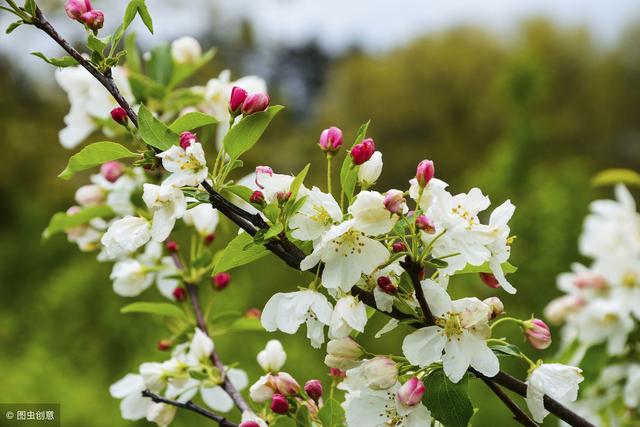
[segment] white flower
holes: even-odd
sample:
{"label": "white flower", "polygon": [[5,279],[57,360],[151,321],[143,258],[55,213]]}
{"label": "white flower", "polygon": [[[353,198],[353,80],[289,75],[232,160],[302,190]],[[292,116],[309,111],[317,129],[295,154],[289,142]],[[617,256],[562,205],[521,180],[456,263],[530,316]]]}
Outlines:
{"label": "white flower", "polygon": [[137,260],[133,259],[126,259],[115,263],[110,278],[113,282],[113,288],[115,293],[122,296],[129,297],[137,296],[153,284],[154,274],[150,273],[147,267]]}
{"label": "white flower", "polygon": [[431,417],[429,411],[424,405],[420,404],[410,408],[403,405],[397,400],[396,393],[399,385],[398,382],[395,386],[387,390],[376,390],[366,389],[353,393],[348,393],[342,406],[345,410],[346,419],[348,427],[385,427],[389,426],[404,427],[422,427],[431,425]]}
{"label": "white flower", "polygon": [[625,405],[630,408],[636,408],[640,403],[640,365],[636,364],[632,364],[628,371],[627,378],[623,394]]}
{"label": "white flower", "polygon": [[257,360],[262,369],[268,372],[276,372],[280,370],[286,361],[286,354],[280,341],[275,339],[267,342],[265,349],[259,352],[257,356]]}
{"label": "white flower", "polygon": [[161,403],[155,403],[153,402],[148,405],[146,416],[147,421],[154,422],[160,427],[166,427],[170,425],[174,418],[176,413],[177,407],[172,405]]}
{"label": "white flower", "polygon": [[527,381],[527,394],[526,399],[527,405],[535,421],[541,423],[546,415],[549,413],[544,407],[544,403],[543,398],[545,394],[554,399],[564,401],[575,401],[578,393],[578,384],[584,380],[581,374],[581,369],[574,367],[556,363],[542,364],[533,371]]}
{"label": "white flower", "polygon": [[423,367],[442,359],[445,373],[450,380],[455,383],[459,381],[470,366],[489,377],[495,376],[499,370],[499,363],[496,356],[487,345],[485,340],[490,334],[488,323],[490,308],[477,298],[465,298],[452,301],[446,291],[430,280],[424,280],[422,285],[425,296],[433,315],[436,319],[436,325],[422,328],[405,337],[402,348],[404,354],[410,363]]}
{"label": "white flower", "polygon": [[184,215],[186,208],[186,200],[183,193],[180,189],[164,184],[161,186],[145,183],[143,187],[143,199],[148,208],[152,210],[153,214],[153,218],[151,231],[153,240],[157,242],[161,242],[167,239],[174,227],[176,219],[180,218]]}
{"label": "white flower", "polygon": [[[67,149],[74,148],[87,138],[93,131],[97,129],[99,120],[111,120],[110,111],[119,105],[109,92],[88,72],[80,66],[56,69],[55,77],[57,82],[67,93],[70,104],[70,110],[64,119],[66,127],[59,132],[60,143]],[[129,103],[133,105],[134,99],[128,80],[126,69],[118,66],[111,69],[114,81],[120,92]]]}
{"label": "white flower", "polygon": [[410,184],[409,195],[423,211],[427,212],[434,203],[439,193],[441,196],[449,184],[436,178],[432,178],[423,189],[421,197],[420,196],[420,186],[417,180],[414,178],[409,181]]}
{"label": "white flower", "polygon": [[307,336],[310,340],[313,347],[318,348],[324,341],[324,325],[329,325],[331,320],[332,308],[325,296],[317,292],[308,290],[289,293],[278,293],[272,296],[265,306],[261,318],[263,327],[270,332],[277,330],[290,334],[296,333],[301,324],[307,322]]}
{"label": "white flower", "polygon": [[348,295],[341,298],[337,301],[331,317],[331,321],[329,331],[330,338],[334,339],[345,338],[354,330],[359,332],[363,332],[368,319],[366,311],[366,307],[364,303],[353,296]]}
{"label": "white flower", "polygon": [[185,149],[179,146],[175,145],[158,155],[162,160],[163,167],[172,174],[162,184],[176,187],[191,186],[196,187],[207,178],[208,173],[204,151],[202,145],[197,142],[193,142]]}
{"label": "white flower", "polygon": [[390,388],[397,383],[398,373],[398,368],[397,364],[387,357],[377,356],[372,359],[364,361],[358,370],[353,370],[363,377],[363,381],[366,387],[376,390],[385,390]]}
{"label": "white flower", "polygon": [[128,216],[116,221],[111,225],[103,236],[101,242],[104,247],[107,256],[112,259],[116,259],[130,254],[148,242],[151,238],[151,226],[148,220],[143,218],[137,217]]}
{"label": "white flower", "polygon": [[194,37],[185,36],[175,40],[171,44],[171,54],[174,61],[179,64],[189,64],[194,63],[199,59],[202,54],[202,49],[199,43]]}
{"label": "white flower", "polygon": [[361,187],[367,188],[373,185],[377,180],[381,174],[383,165],[382,157],[382,153],[379,151],[375,151],[369,160],[360,165],[358,172],[358,181]]}
{"label": "white flower", "polygon": [[210,356],[214,349],[214,344],[211,338],[199,328],[195,328],[194,336],[189,346],[189,350],[186,356],[186,362],[190,365],[197,365],[205,362]]}
{"label": "white flower", "polygon": [[491,252],[491,257],[489,261],[489,265],[493,274],[502,288],[509,293],[515,294],[516,290],[507,280],[502,269],[501,265],[509,259],[510,253],[510,246],[508,242],[510,231],[508,224],[515,210],[515,206],[508,200],[491,212],[489,223],[489,232],[495,239],[487,246]]}
{"label": "white flower", "polygon": [[209,204],[200,204],[188,210],[184,213],[183,220],[187,225],[195,227],[197,232],[202,236],[207,236],[213,234],[217,227],[219,220],[219,216],[218,211]]}
{"label": "white flower", "polygon": [[94,206],[99,205],[103,203],[105,199],[105,193],[101,187],[97,185],[85,185],[80,187],[79,187],[75,193],[75,199],[77,203],[81,206]]}
{"label": "white flower", "polygon": [[[278,193],[285,193],[289,192],[294,177],[290,175],[272,173],[270,168],[267,167],[263,168],[259,167],[256,171],[253,184],[251,189],[260,190],[263,194],[267,204],[277,201]],[[297,195],[300,197],[304,194],[306,194],[306,190],[302,185]]]}
{"label": "white flower", "polygon": [[127,375],[109,387],[109,391],[112,397],[122,400],[120,404],[120,408],[123,419],[134,421],[139,420],[145,417],[151,400],[142,396],[142,391],[146,389],[144,382],[141,375],[133,374],[127,374]]}
{"label": "white flower", "polygon": [[303,205],[297,213],[290,218],[289,222],[289,226],[292,230],[292,236],[297,239],[306,241],[316,239],[329,229],[334,223],[339,222],[342,218],[342,210],[331,194],[323,193],[318,187],[314,187],[306,194],[307,198]]}
{"label": "white flower", "polygon": [[261,403],[265,402],[273,397],[275,386],[273,382],[273,378],[271,374],[267,374],[262,376],[253,384],[251,386],[249,390],[249,394],[252,400],[257,403]]}
{"label": "white flower", "polygon": [[[107,222],[100,218],[95,218],[88,223],[89,224],[82,225],[65,230],[69,241],[77,244],[79,249],[84,252],[89,252],[98,248],[100,241],[105,229],[107,228]],[[70,213],[69,209],[66,213]]]}
{"label": "white flower", "polygon": [[259,427],[268,427],[267,423],[262,419],[252,412],[247,410],[248,411],[243,411],[242,415],[241,422],[248,422],[252,421],[258,424]]}
{"label": "white flower", "polygon": [[627,312],[621,310],[622,304],[614,300],[609,300],[599,299],[590,303],[576,315],[575,324],[578,329],[578,338],[585,343],[592,345],[607,341],[607,351],[612,355],[618,355],[624,352],[628,335],[634,328],[634,322]]}
{"label": "white flower", "polygon": [[[207,406],[213,410],[221,412],[230,412],[234,407],[234,403],[232,399],[220,385],[212,384],[207,381],[200,382],[191,378],[179,387],[169,386],[167,390],[167,395],[174,396],[178,401],[183,402],[190,400],[199,392],[202,399]],[[226,370],[225,374],[236,389],[240,391],[246,388],[248,384],[248,378],[245,372],[239,369],[231,368]]]}
{"label": "white flower", "polygon": [[302,261],[300,266],[303,271],[310,269],[320,261],[325,263],[322,275],[322,284],[329,289],[340,289],[347,292],[357,283],[362,274],[370,274],[380,265],[388,259],[389,253],[386,247],[380,242],[366,236],[360,231],[355,228],[355,220],[350,220],[334,226],[324,234],[321,240],[314,242],[314,251]]}
{"label": "white flower", "polygon": [[378,192],[372,191],[362,191],[356,197],[349,209],[349,213],[354,217],[354,228],[369,236],[375,236],[387,233],[393,228],[399,217],[386,209],[384,203],[384,196]]}
{"label": "white flower", "polygon": [[135,207],[131,201],[132,195],[145,180],[144,170],[140,167],[136,167],[131,169],[130,173],[123,174],[114,182],[108,181],[105,177],[100,174],[95,174],[91,176],[91,181],[102,188],[107,194],[106,203],[115,213],[121,216],[132,215],[135,211]]}

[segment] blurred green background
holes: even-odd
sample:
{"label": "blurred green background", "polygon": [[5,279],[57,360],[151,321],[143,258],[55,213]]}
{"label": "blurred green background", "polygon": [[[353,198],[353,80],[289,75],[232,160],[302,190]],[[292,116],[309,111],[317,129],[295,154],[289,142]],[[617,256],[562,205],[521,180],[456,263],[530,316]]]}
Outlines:
{"label": "blurred green background", "polygon": [[[371,56],[355,48],[336,57],[327,55],[314,43],[277,51],[269,76],[270,92],[275,102],[293,106],[280,115],[245,163],[247,172],[256,164],[270,165],[279,173],[296,173],[310,160],[313,168],[308,183],[322,183],[324,161],[316,146],[319,131],[331,125],[340,126],[350,141],[361,123],[371,118],[370,134],[383,154],[385,169],[376,189],[406,188],[420,158],[430,158],[436,161],[437,174],[457,193],[478,185],[496,205],[509,197],[517,207],[511,230],[517,237],[511,259],[520,269],[511,279],[520,291],[514,296],[488,289],[475,277],[458,279],[450,285],[456,295],[500,296],[510,314],[524,317],[541,312],[546,302],[560,293],[555,288],[555,276],[579,258],[576,247],[582,219],[592,198],[611,195],[609,190],[593,190],[589,179],[598,170],[609,167],[638,168],[640,157],[640,26],[630,26],[616,44],[606,47],[594,42],[587,29],[559,27],[542,19],[524,22],[507,42],[479,28],[464,26],[423,37],[388,52]],[[0,373],[0,402],[61,402],[64,427],[148,425],[120,420],[118,401],[109,397],[108,386],[144,361],[163,361],[167,355],[156,350],[156,342],[165,336],[162,322],[152,316],[119,314],[119,308],[132,301],[113,294],[109,279],[110,265],[96,263],[94,254],[81,253],[60,235],[44,243],[39,237],[51,215],[72,205],[74,189],[86,181],[87,174],[68,182],[55,178],[70,154],[57,143],[57,134],[68,106],[62,90],[45,88],[28,80],[7,59],[0,61],[0,135],[4,148],[0,161]],[[329,384],[322,351],[312,351],[303,335],[244,333],[215,339],[221,358],[229,364],[238,361],[254,381],[260,373],[254,357],[269,338],[281,338],[289,356],[285,368],[301,382],[317,377]],[[233,271],[232,286],[215,296],[214,308],[243,309],[262,306],[273,292],[294,290],[304,279],[270,256],[251,267]],[[216,44],[221,48],[215,62],[196,79],[203,82],[229,66],[236,76],[247,72],[246,59],[258,51],[249,26],[238,39],[221,41],[213,35],[201,41],[205,47]],[[471,382],[474,402],[480,409],[472,423],[478,426],[515,425],[505,408],[482,385]],[[374,352],[398,351],[403,334],[397,333],[363,342]],[[284,87],[292,74],[303,82],[304,100]],[[209,425],[202,419],[180,412],[175,426]],[[367,329],[374,333],[386,320],[376,314]],[[504,367],[523,378],[523,367],[504,362]],[[213,294],[208,287],[202,294],[208,299]],[[558,342],[543,355],[553,355]],[[149,290],[139,300],[153,298]],[[516,333],[510,337],[518,344],[521,339]],[[541,353],[526,350],[533,359]]]}

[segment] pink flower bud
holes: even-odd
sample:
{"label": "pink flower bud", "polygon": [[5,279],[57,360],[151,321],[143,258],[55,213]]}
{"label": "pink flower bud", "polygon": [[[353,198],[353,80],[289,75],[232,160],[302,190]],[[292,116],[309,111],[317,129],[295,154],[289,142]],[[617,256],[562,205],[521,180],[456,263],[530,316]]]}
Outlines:
{"label": "pink flower bud", "polygon": [[377,356],[372,359],[365,361],[361,366],[361,372],[367,386],[368,387],[374,390],[385,390],[391,388],[396,383],[398,375],[398,365],[392,360],[383,356]]}
{"label": "pink flower bud", "polygon": [[389,190],[386,194],[384,200],[384,205],[386,209],[390,212],[394,214],[402,215],[407,209],[406,201],[404,197],[404,193],[399,190]]}
{"label": "pink flower bud", "polygon": [[290,191],[282,191],[276,193],[276,198],[280,204],[283,204],[287,202],[290,198],[292,194]]}
{"label": "pink flower bud", "polygon": [[390,295],[395,295],[397,292],[397,287],[396,287],[388,276],[380,276],[377,280],[377,284],[380,289],[384,292]]}
{"label": "pink flower bud", "polygon": [[585,271],[577,274],[576,275],[573,281],[574,286],[579,289],[587,289],[602,290],[607,288],[607,284],[605,278],[595,272]]}
{"label": "pink flower bud", "polygon": [[205,246],[209,246],[215,241],[216,237],[215,233],[210,233],[204,237],[203,242]]}
{"label": "pink flower bud", "polygon": [[227,272],[220,272],[222,273],[218,273],[211,278],[213,286],[216,290],[220,291],[226,288],[229,284],[231,280],[231,275]]}
{"label": "pink flower bud", "polygon": [[502,314],[504,310],[504,306],[502,302],[499,298],[495,297],[490,297],[482,301],[492,310],[489,314],[489,320],[491,320]]}
{"label": "pink flower bud", "polygon": [[128,123],[128,117],[127,113],[125,109],[121,107],[115,107],[117,108],[112,109],[110,114],[111,114],[112,119],[117,123],[121,125],[126,126]]}
{"label": "pink flower bud", "polygon": [[435,234],[436,230],[433,221],[424,215],[419,215],[416,219],[416,227],[420,230],[422,230],[429,234]]}
{"label": "pink flower bud", "polygon": [[176,301],[182,301],[186,300],[187,295],[186,294],[186,290],[182,287],[177,287],[173,290],[172,294]]}
{"label": "pink flower bud", "polygon": [[430,160],[422,160],[417,167],[416,174],[416,178],[421,188],[425,187],[434,176],[435,172],[434,163]]}
{"label": "pink flower bud", "polygon": [[157,346],[158,350],[163,351],[168,351],[172,346],[172,341],[168,339],[164,339],[159,341],[158,340]]}
{"label": "pink flower bud", "polygon": [[92,10],[92,6],[89,0],[67,0],[64,5],[65,11],[69,18],[76,20],[79,20],[82,14]]}
{"label": "pink flower bud", "polygon": [[229,102],[229,112],[233,115],[239,114],[242,108],[244,102],[248,96],[248,92],[244,89],[235,85],[232,89]]}
{"label": "pink flower bud", "polygon": [[86,12],[81,15],[79,20],[85,24],[90,30],[96,31],[102,28],[104,24],[104,13],[99,10],[91,10]]}
{"label": "pink flower bud", "polygon": [[375,144],[372,138],[367,138],[360,143],[353,146],[350,153],[352,160],[355,165],[361,165],[370,159],[375,151]]}
{"label": "pink flower bud", "polygon": [[275,385],[276,391],[281,394],[286,396],[290,396],[297,395],[300,391],[300,387],[296,380],[289,374],[285,372],[280,372],[277,374],[273,375],[273,381]]}
{"label": "pink flower bud", "polygon": [[272,411],[278,414],[287,414],[289,407],[289,403],[287,399],[283,395],[279,394],[274,394],[271,403],[270,407]]}
{"label": "pink flower bud", "polygon": [[180,146],[185,150],[193,143],[197,142],[197,135],[193,133],[186,131],[181,133],[180,138]]}
{"label": "pink flower bud", "polygon": [[535,318],[525,321],[523,325],[525,336],[534,349],[543,350],[549,347],[552,341],[549,327],[540,319]]}
{"label": "pink flower bud", "polygon": [[323,387],[320,381],[316,379],[313,379],[306,382],[304,388],[305,392],[316,402],[322,397],[323,391]]}
{"label": "pink flower bud", "polygon": [[103,189],[97,185],[84,185],[77,189],[75,195],[75,199],[78,204],[82,206],[94,206],[99,205],[103,203],[105,199],[105,193]]}
{"label": "pink flower bud", "polygon": [[247,310],[244,315],[245,318],[260,319],[262,313],[260,309],[254,307]]}
{"label": "pink flower bud", "polygon": [[416,377],[412,377],[399,388],[397,392],[397,398],[403,405],[411,407],[418,405],[422,400],[422,398],[425,392],[425,387],[422,381]]}
{"label": "pink flower bud", "polygon": [[329,375],[334,378],[344,378],[346,377],[346,373],[345,371],[338,368],[335,368],[331,367],[329,371]]}
{"label": "pink flower bud", "polygon": [[320,138],[319,143],[320,148],[324,151],[330,153],[334,153],[338,151],[341,146],[343,142],[343,134],[340,128],[335,127],[331,127],[322,131]]}
{"label": "pink flower bud", "polygon": [[244,421],[239,424],[239,427],[260,427],[260,426],[257,422],[253,421]]}
{"label": "pink flower bud", "polygon": [[252,194],[249,199],[250,203],[258,205],[263,205],[265,202],[265,197],[264,195],[261,191],[257,190],[252,193]]}
{"label": "pink flower bud", "polygon": [[484,284],[491,288],[495,289],[500,287],[500,285],[498,281],[492,273],[479,273],[481,279]]}
{"label": "pink flower bud", "polygon": [[266,110],[269,105],[270,100],[268,95],[264,93],[256,93],[248,96],[244,101],[242,105],[242,114],[246,116],[249,115]]}
{"label": "pink flower bud", "polygon": [[172,252],[176,252],[179,250],[179,246],[177,242],[171,240],[167,240],[165,243],[165,248],[166,246],[167,251]]}
{"label": "pink flower bud", "polygon": [[398,241],[393,243],[392,248],[393,252],[397,253],[402,252],[407,250],[407,249],[406,245],[402,242]]}
{"label": "pink flower bud", "polygon": [[100,172],[103,177],[108,181],[112,183],[118,180],[123,174],[125,168],[123,164],[117,161],[111,161],[101,165]]}

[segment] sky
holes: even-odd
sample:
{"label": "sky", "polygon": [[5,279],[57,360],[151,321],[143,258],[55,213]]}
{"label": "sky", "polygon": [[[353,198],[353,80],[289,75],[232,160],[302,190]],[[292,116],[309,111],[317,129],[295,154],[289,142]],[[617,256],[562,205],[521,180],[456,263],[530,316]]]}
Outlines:
{"label": "sky", "polygon": [[[134,25],[145,44],[176,38],[182,35],[202,36],[214,26],[233,32],[239,18],[250,20],[260,41],[266,45],[281,44],[295,46],[316,39],[327,52],[338,53],[356,44],[371,53],[382,52],[403,44],[422,34],[440,31],[464,23],[478,24],[489,28],[496,33],[507,37],[522,20],[532,16],[545,16],[557,23],[571,26],[586,25],[597,40],[605,44],[613,43],[629,22],[640,21],[640,2],[635,0],[348,0],[160,0],[146,0],[155,21],[156,33],[152,40],[139,23]],[[41,51],[53,56],[61,54],[48,39],[33,28],[24,27],[17,30],[10,36],[0,35],[0,52],[10,55],[15,64],[21,69],[37,74],[49,69],[37,59],[25,53],[32,51]],[[94,7],[105,10],[107,29],[115,27],[124,10],[127,0],[93,0]],[[80,26],[68,20],[64,14],[49,7],[44,11],[68,39],[80,38],[84,32]],[[6,12],[0,11],[0,27],[5,28],[11,20]]]}

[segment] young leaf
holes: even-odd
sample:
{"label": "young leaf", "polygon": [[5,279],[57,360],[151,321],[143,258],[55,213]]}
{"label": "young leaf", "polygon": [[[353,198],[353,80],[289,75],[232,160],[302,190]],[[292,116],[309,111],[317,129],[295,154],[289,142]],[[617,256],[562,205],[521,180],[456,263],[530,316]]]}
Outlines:
{"label": "young leaf", "polygon": [[34,16],[36,13],[36,5],[35,0],[26,0],[24,5],[23,8],[32,16]]}
{"label": "young leaf", "polygon": [[344,409],[340,405],[335,399],[329,399],[324,402],[324,406],[322,408],[318,413],[318,417],[322,423],[323,427],[337,427],[345,425],[345,418]]}
{"label": "young leaf", "polygon": [[174,87],[182,82],[191,76],[213,59],[216,53],[215,49],[211,49],[203,54],[198,60],[193,63],[174,64],[174,70],[172,78],[169,84],[169,87]]}
{"label": "young leaf", "polygon": [[102,54],[108,45],[110,41],[110,37],[100,38],[97,37],[92,34],[89,34],[87,42],[87,45],[91,50],[96,51]]}
{"label": "young leaf", "polygon": [[621,183],[633,186],[640,186],[640,173],[629,169],[608,169],[598,173],[592,180],[592,185],[596,187],[602,186],[613,185]]}
{"label": "young leaf", "polygon": [[125,49],[128,53],[127,58],[127,68],[131,71],[138,73],[142,70],[139,52],[136,45],[136,33],[132,31],[125,39],[124,43]]}
{"label": "young leaf", "polygon": [[423,402],[431,412],[431,415],[446,427],[467,427],[473,414],[473,407],[469,398],[468,393],[467,379],[466,375],[457,383],[452,383],[445,375],[443,369],[438,369],[424,379],[424,383],[425,387],[428,392],[424,394]]}
{"label": "young leaf", "polygon": [[283,223],[279,223],[269,228],[269,230],[264,234],[263,239],[265,240],[269,240],[269,239],[277,237],[284,229]]}
{"label": "young leaf", "polygon": [[169,303],[143,302],[136,302],[126,306],[121,309],[121,313],[142,313],[153,314],[175,318],[187,321],[188,319],[183,311],[176,305]]}
{"label": "young leaf", "polygon": [[138,7],[138,13],[143,22],[147,28],[150,32],[152,34],[154,33],[153,24],[151,16],[149,12],[146,4],[144,0],[140,0]]}
{"label": "young leaf", "polygon": [[103,205],[84,208],[81,211],[74,214],[68,214],[64,212],[59,212],[53,215],[47,227],[43,232],[42,237],[46,239],[53,235],[78,226],[86,224],[91,220],[99,217],[103,218],[112,216],[114,214],[110,207]]}
{"label": "young leaf", "polygon": [[170,130],[166,125],[156,118],[153,115],[144,105],[141,105],[138,116],[140,129],[140,135],[145,143],[161,150],[164,151],[168,149],[173,145],[179,144],[179,136]]}
{"label": "young leaf", "polygon": [[309,410],[307,407],[308,406],[300,405],[296,413],[296,427],[311,427],[312,425]]}
{"label": "young leaf", "polygon": [[245,186],[239,185],[233,185],[225,187],[225,190],[237,196],[243,200],[248,202],[253,192],[254,191]]}
{"label": "young leaf", "polygon": [[131,23],[135,18],[136,14],[139,15],[145,25],[153,35],[153,27],[152,20],[147,8],[146,4],[144,0],[132,0],[128,5],[125,12],[123,23],[121,27],[123,32],[128,28]]}
{"label": "young leaf", "polygon": [[73,66],[77,64],[76,60],[70,56],[65,56],[61,58],[50,58],[46,57],[43,53],[39,52],[31,52],[31,54],[42,59],[46,62],[52,65],[59,67],[66,67]]}
{"label": "young leaf", "polygon": [[163,44],[150,50],[151,58],[148,64],[149,66],[149,74],[152,79],[161,84],[166,86],[172,78],[173,70],[173,63],[170,46],[167,44]]}
{"label": "young leaf", "polygon": [[139,154],[132,152],[123,146],[114,142],[104,141],[90,144],[86,146],[77,153],[70,157],[67,167],[57,177],[67,180],[71,178],[76,172],[88,169],[102,164],[109,161],[125,158],[139,157]]}
{"label": "young leaf", "polygon": [[18,21],[11,23],[8,27],[6,31],[6,34],[10,34],[16,29],[23,24],[24,24],[24,21],[22,20],[18,20]]}
{"label": "young leaf", "polygon": [[268,252],[264,246],[251,244],[253,241],[253,237],[247,233],[241,233],[230,242],[224,250],[220,258],[216,263],[213,274],[230,270],[233,268],[244,265],[259,259],[268,254]]}
{"label": "young leaf", "polygon": [[299,174],[295,177],[290,186],[290,190],[291,194],[290,201],[294,201],[297,197],[298,192],[305,179],[309,169],[310,165],[309,162]]}
{"label": "young leaf", "polygon": [[504,344],[493,345],[489,347],[499,356],[507,356],[520,357],[520,351],[518,347],[512,344],[503,345]]}
{"label": "young leaf", "polygon": [[217,123],[217,119],[209,115],[199,112],[190,112],[176,119],[169,127],[170,130],[178,134],[184,131],[189,131],[201,127]]}
{"label": "young leaf", "polygon": [[267,110],[244,117],[242,120],[231,128],[224,138],[223,143],[226,152],[232,160],[239,158],[244,153],[253,147],[262,135],[275,115],[285,107],[281,106],[270,106]]}

